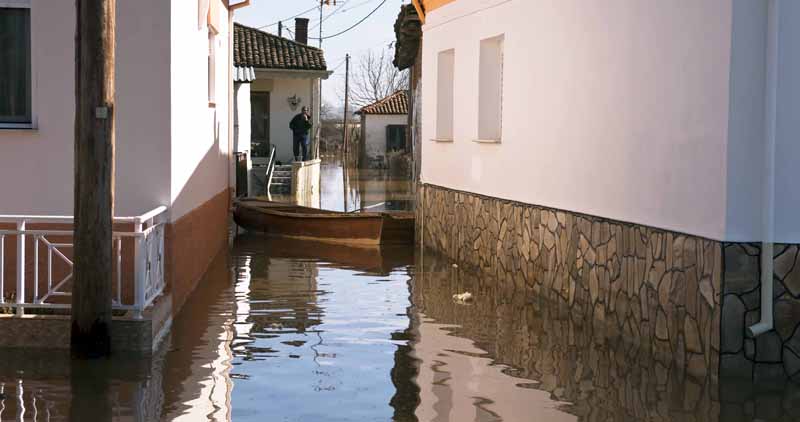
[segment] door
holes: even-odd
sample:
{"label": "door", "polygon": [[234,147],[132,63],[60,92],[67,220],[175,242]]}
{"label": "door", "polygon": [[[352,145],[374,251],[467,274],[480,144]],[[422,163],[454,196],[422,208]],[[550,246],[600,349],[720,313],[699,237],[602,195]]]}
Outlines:
{"label": "door", "polygon": [[268,157],[270,148],[270,92],[251,92],[250,100],[251,102],[251,155],[254,157]]}

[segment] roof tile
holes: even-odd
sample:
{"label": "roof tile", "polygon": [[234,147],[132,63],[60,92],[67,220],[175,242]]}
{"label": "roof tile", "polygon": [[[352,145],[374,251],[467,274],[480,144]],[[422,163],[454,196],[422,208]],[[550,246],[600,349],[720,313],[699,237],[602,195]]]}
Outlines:
{"label": "roof tile", "polygon": [[252,67],[258,69],[316,70],[322,71],[327,69],[323,51],[317,48],[298,43],[294,41],[236,23],[234,27],[234,65],[238,67]]}
{"label": "roof tile", "polygon": [[403,90],[400,90],[374,103],[361,108],[357,113],[360,114],[383,114],[387,115],[408,114],[408,98],[407,91]]}

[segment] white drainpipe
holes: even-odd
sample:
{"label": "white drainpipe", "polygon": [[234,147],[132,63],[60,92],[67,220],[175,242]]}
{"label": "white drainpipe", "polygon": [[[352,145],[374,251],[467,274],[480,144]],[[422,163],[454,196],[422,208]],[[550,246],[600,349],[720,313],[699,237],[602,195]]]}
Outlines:
{"label": "white drainpipe", "polygon": [[748,328],[748,333],[752,338],[772,330],[774,325],[773,310],[774,240],[775,188],[776,112],[777,91],[780,0],[770,0],[768,5],[767,62],[765,105],[765,136],[766,144],[764,165],[763,226],[763,236],[761,258],[761,318],[759,322]]}

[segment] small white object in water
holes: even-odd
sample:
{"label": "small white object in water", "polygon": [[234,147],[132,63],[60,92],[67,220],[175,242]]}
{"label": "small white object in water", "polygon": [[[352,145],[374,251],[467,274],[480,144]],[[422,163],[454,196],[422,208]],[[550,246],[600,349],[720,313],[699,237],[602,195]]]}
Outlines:
{"label": "small white object in water", "polygon": [[453,296],[453,300],[458,303],[462,303],[460,304],[471,302],[473,299],[473,295],[469,292],[463,292],[465,293],[455,294]]}

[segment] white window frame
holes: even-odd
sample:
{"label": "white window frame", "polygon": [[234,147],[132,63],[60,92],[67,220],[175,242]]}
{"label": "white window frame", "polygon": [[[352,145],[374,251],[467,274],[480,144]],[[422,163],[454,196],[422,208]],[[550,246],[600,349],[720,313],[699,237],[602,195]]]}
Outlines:
{"label": "white window frame", "polygon": [[209,106],[216,106],[216,69],[217,65],[216,61],[217,49],[217,33],[210,26],[208,29],[208,83],[208,100]]}
{"label": "white window frame", "polygon": [[[505,69],[505,50],[506,38],[504,33],[480,40],[479,55],[478,96],[478,132],[477,137],[474,141],[480,143],[501,143],[503,130],[504,75]],[[491,60],[495,57],[484,57],[484,46],[490,46],[496,43],[499,47],[499,62],[496,64],[499,69],[499,75],[484,75],[485,67],[483,66],[495,64],[490,62],[488,64],[485,60]],[[497,83],[496,91],[486,92],[487,87],[483,84],[486,76],[497,76],[498,80],[492,79],[487,82],[491,83]],[[492,124],[490,128],[484,128],[483,125],[486,118],[485,113],[497,113],[497,121],[492,120]],[[491,97],[498,97],[490,99],[497,101],[496,108],[486,109],[488,100],[482,97],[487,93]],[[486,131],[497,133],[487,136]],[[487,88],[494,88],[490,86]]]}
{"label": "white window frame", "polygon": [[34,53],[35,38],[33,10],[31,6],[31,0],[0,0],[0,8],[20,8],[29,10],[30,24],[30,61],[31,105],[31,123],[0,123],[0,130],[9,129],[37,129],[37,121],[38,121],[36,100],[37,96],[36,68],[35,57]]}
{"label": "white window frame", "polygon": [[[453,142],[455,135],[455,68],[456,52],[454,48],[441,50],[437,55],[436,72],[436,112],[434,142]],[[441,80],[445,77],[449,77],[449,81]],[[448,124],[447,128],[442,127],[443,124]],[[450,63],[444,63],[443,60],[448,60]],[[449,69],[444,67],[445,64],[449,65]],[[446,109],[442,107],[450,106]]]}

